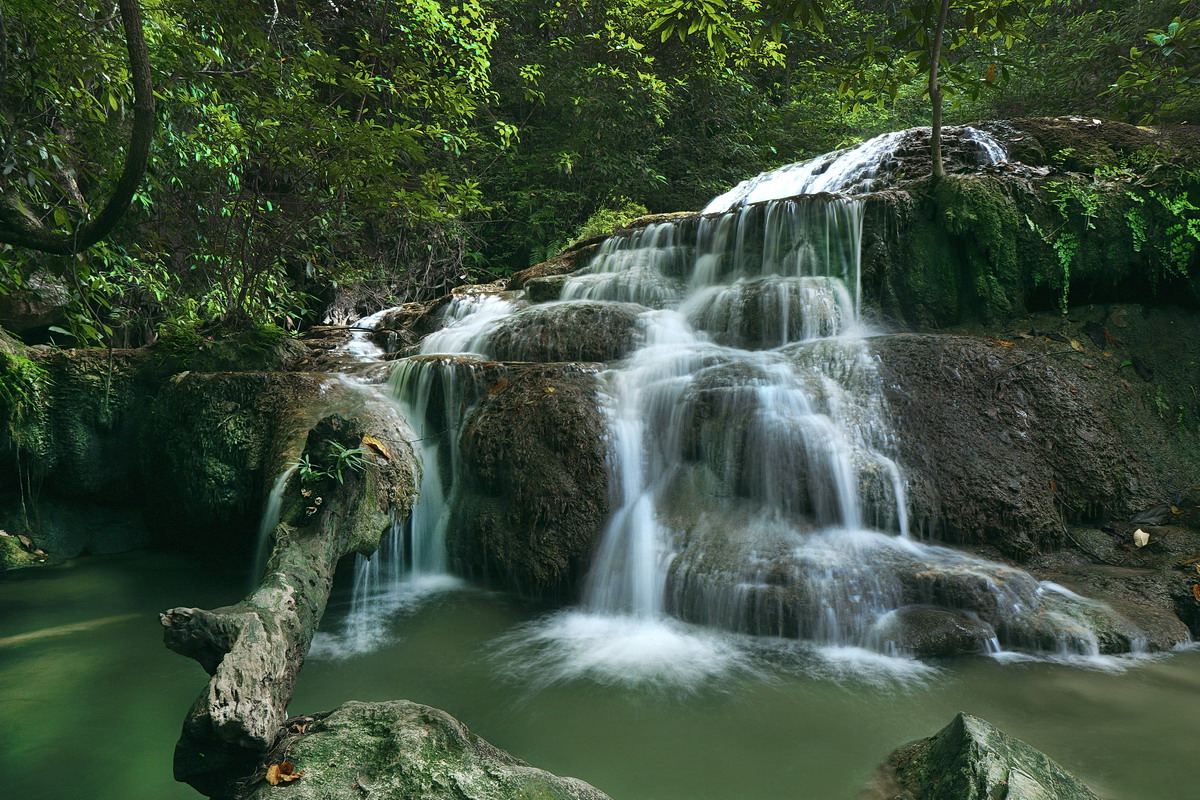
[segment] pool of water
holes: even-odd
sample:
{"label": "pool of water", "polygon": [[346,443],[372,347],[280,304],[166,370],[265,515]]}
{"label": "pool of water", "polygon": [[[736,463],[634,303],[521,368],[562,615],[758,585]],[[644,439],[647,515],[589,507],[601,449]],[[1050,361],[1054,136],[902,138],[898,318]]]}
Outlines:
{"label": "pool of water", "polygon": [[[896,745],[937,731],[959,710],[976,714],[1040,748],[1112,800],[1158,800],[1198,796],[1190,770],[1200,746],[1200,652],[1189,651],[1108,671],[1042,663],[1003,664],[987,658],[960,660],[923,674],[898,673],[853,654],[818,657],[787,647],[745,649],[728,670],[679,690],[648,682],[632,687],[586,672],[556,672],[561,682],[547,682],[543,662],[511,634],[532,619],[529,610],[502,595],[462,590],[438,596],[387,626],[390,642],[375,652],[340,660],[327,656],[309,661],[299,681],[292,713],[326,711],[347,700],[409,699],[444,708],[489,740],[537,766],[590,781],[619,800],[852,800],[874,768]],[[0,797],[172,800],[200,796],[171,779],[171,752],[186,710],[207,679],[197,664],[164,650],[156,613],[173,605],[217,606],[237,600],[243,578],[199,567],[189,558],[143,553],[78,560],[60,568],[0,576]],[[335,594],[325,628],[337,632],[346,603]]]}

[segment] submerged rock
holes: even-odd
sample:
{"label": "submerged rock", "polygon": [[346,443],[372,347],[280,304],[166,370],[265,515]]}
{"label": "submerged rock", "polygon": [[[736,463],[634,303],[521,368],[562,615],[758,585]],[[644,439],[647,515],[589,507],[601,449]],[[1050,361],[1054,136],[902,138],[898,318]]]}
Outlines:
{"label": "submerged rock", "polygon": [[282,744],[276,759],[290,761],[303,776],[281,789],[260,781],[248,796],[248,800],[270,800],[283,795],[294,800],[360,800],[364,797],[417,800],[608,800],[608,796],[581,780],[560,777],[525,763],[480,738],[444,711],[404,700],[378,703],[350,702],[307,723],[304,733]]}
{"label": "submerged rock", "polygon": [[1057,800],[1098,800],[1097,796],[1077,778],[1044,754],[1024,742],[1009,736],[985,720],[960,712],[951,723],[932,737],[902,747],[891,754],[876,776],[873,788],[862,794],[860,800]]}

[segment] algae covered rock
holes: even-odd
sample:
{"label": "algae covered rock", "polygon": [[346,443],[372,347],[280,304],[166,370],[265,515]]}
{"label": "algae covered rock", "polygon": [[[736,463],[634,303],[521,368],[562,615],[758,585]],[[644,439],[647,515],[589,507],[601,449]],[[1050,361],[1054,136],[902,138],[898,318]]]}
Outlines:
{"label": "algae covered rock", "polygon": [[890,756],[878,775],[875,789],[863,795],[863,800],[997,800],[1098,800],[1097,796],[1077,778],[1047,756],[1024,742],[1009,736],[985,720],[960,712],[951,723],[932,737],[900,748]]}
{"label": "algae covered rock", "polygon": [[586,302],[566,302],[533,307],[521,311],[502,321],[489,337],[488,353],[497,360],[551,362],[582,361],[586,362],[607,361],[622,358],[636,347],[640,331],[639,315],[646,309],[634,304]]}
{"label": "algae covered rock", "polygon": [[288,741],[278,753],[280,760],[290,761],[303,776],[285,787],[275,788],[262,781],[248,796],[250,800],[271,800],[285,794],[292,800],[359,800],[364,797],[399,800],[608,800],[606,795],[581,780],[559,777],[531,766],[480,738],[446,712],[404,700],[378,703],[350,702],[308,723],[304,734]]}
{"label": "algae covered rock", "polygon": [[448,542],[451,556],[467,571],[479,573],[531,595],[564,594],[583,575],[608,511],[607,451],[596,374],[574,363],[515,369],[493,387],[467,421],[460,438],[466,470],[466,487],[455,506]]}

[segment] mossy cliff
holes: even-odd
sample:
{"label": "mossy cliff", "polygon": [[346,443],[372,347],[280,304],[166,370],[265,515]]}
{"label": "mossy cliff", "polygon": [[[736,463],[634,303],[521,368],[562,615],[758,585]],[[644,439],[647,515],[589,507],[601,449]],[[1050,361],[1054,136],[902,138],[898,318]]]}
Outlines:
{"label": "mossy cliff", "polygon": [[190,354],[178,344],[132,350],[54,350],[44,347],[26,348],[6,337],[0,344],[3,393],[0,412],[6,422],[0,432],[0,485],[4,486],[0,528],[27,536],[54,557],[71,557],[83,552],[113,552],[147,545],[154,538],[201,539],[216,548],[248,547],[247,534],[255,528],[265,486],[283,466],[280,443],[321,409],[346,394],[320,376],[279,371],[295,345],[272,345],[270,358],[254,347],[245,364],[271,371],[204,373],[178,370],[184,363],[229,368],[240,361],[232,344],[217,359],[214,348]]}
{"label": "mossy cliff", "polygon": [[1061,310],[1088,302],[1200,303],[1200,130],[1186,127],[1147,129],[1112,122],[1074,119],[1028,119],[989,126],[1009,149],[1012,162],[982,174],[951,174],[939,181],[923,179],[898,182],[894,188],[865,196],[863,267],[864,295],[890,319],[906,327],[928,330],[963,324],[996,324],[1029,311]]}

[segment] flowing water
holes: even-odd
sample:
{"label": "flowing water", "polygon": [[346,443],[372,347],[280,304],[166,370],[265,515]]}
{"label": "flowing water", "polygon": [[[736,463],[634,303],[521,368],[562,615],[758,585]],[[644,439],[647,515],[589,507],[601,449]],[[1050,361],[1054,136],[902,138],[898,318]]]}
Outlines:
{"label": "flowing water", "polygon": [[[1100,654],[1099,629],[1117,630],[1134,652],[1141,646],[1137,630],[1106,607],[1002,565],[910,539],[903,471],[893,458],[894,442],[868,329],[861,317],[862,200],[813,192],[868,190],[908,137],[902,132],[881,136],[856,148],[765,173],[713,200],[701,218],[661,223],[606,241],[591,264],[565,281],[561,301],[532,307],[509,295],[463,294],[442,308],[442,327],[395,367],[385,390],[416,429],[424,473],[419,504],[377,556],[360,560],[347,631],[355,634],[318,652],[358,652],[377,640],[384,618],[423,585],[446,586],[445,526],[462,478],[457,432],[480,394],[488,359],[546,360],[545,352],[583,353],[583,344],[546,347],[568,315],[605,308],[637,315],[636,346],[603,374],[600,402],[609,426],[611,511],[577,607],[530,624],[508,642],[515,656],[535,660],[556,680],[604,674],[611,680],[693,687],[739,669],[747,654],[710,631],[799,638],[876,666],[878,654],[901,656],[906,610],[939,607],[977,629],[981,649],[1016,650],[1063,658]],[[974,145],[981,165],[1004,159],[1003,148],[980,131],[963,127],[956,137]],[[376,356],[354,337],[346,351],[363,358]],[[894,672],[920,671],[920,664],[893,664]]]}

